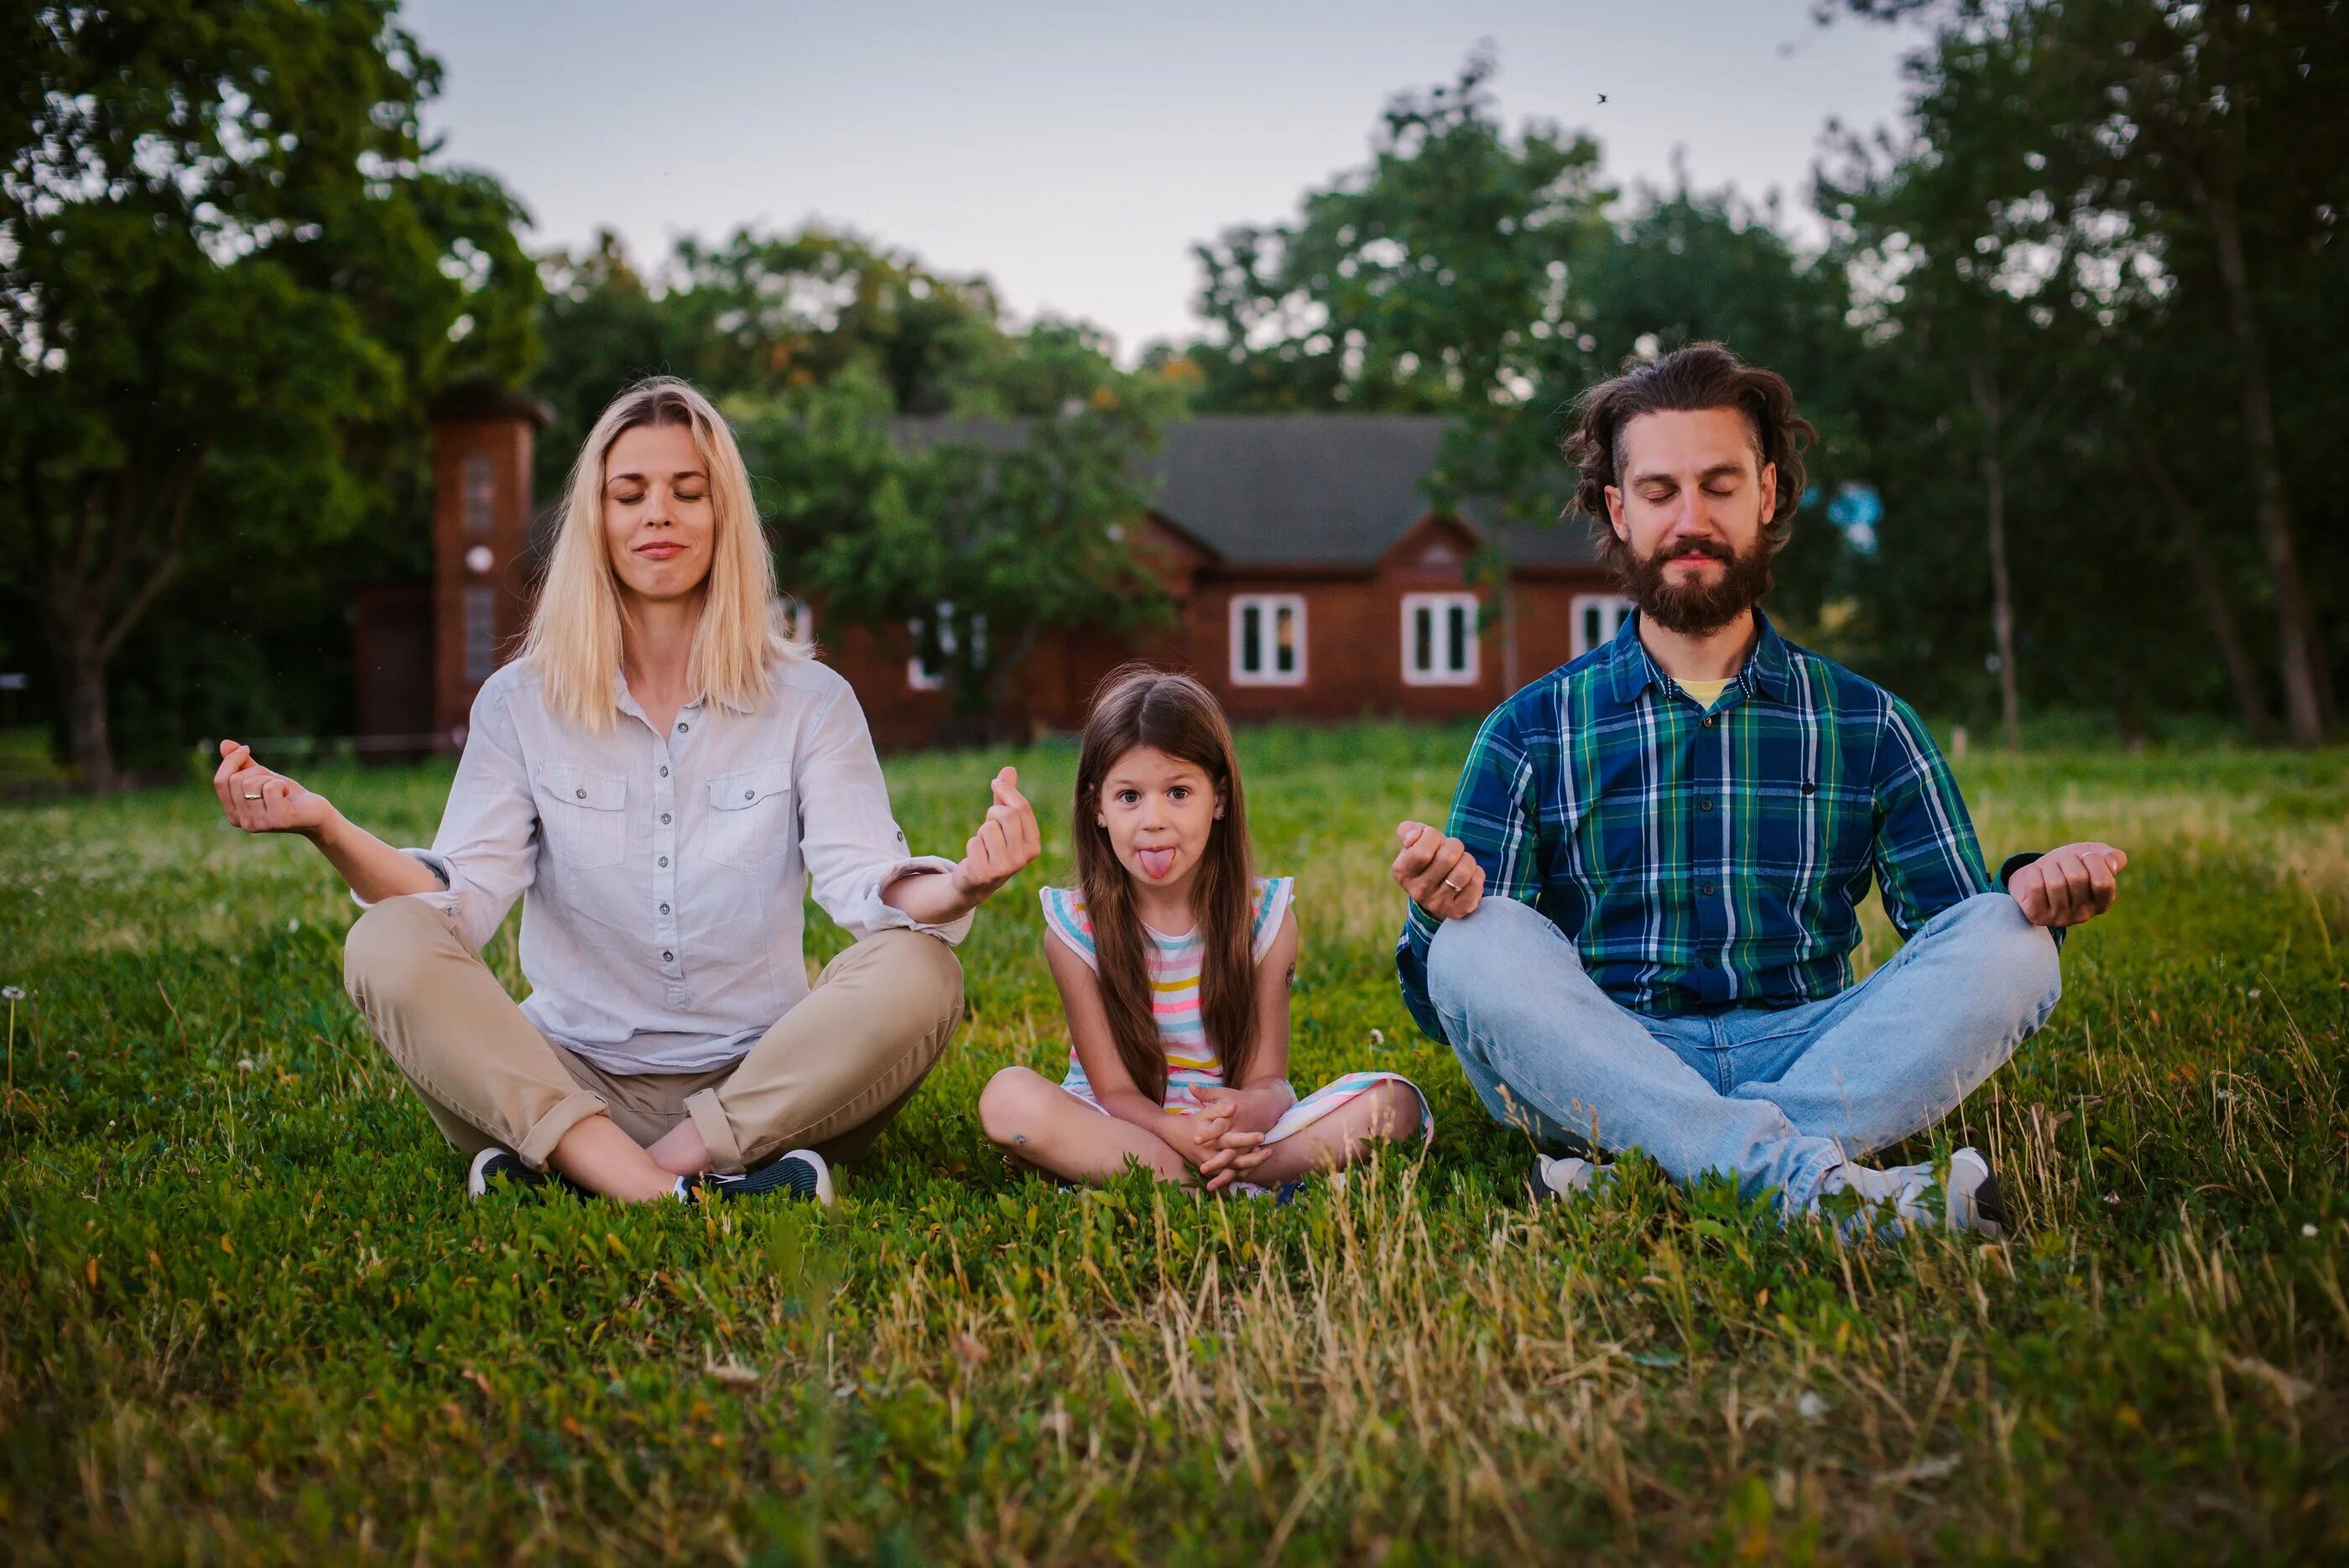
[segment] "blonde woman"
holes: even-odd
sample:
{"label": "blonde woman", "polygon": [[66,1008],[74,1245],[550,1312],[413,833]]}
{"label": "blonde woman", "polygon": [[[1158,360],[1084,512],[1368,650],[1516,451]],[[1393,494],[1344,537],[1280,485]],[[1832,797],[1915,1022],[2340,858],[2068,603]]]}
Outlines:
{"label": "blonde woman", "polygon": [[[996,775],[990,809],[959,860],[912,856],[895,821],[862,711],[846,682],[781,633],[774,581],[742,462],[723,419],[684,382],[662,378],[627,390],[596,421],[574,469],[564,518],[523,654],[483,684],[433,849],[396,849],[347,820],[326,801],[224,741],[215,786],[230,820],[247,832],[297,832],[316,844],[366,909],[346,940],[348,992],[449,1141],[472,1158],[468,1188],[478,1197],[493,1176],[528,1187],[555,1176],[621,1199],[782,1193],[830,1201],[830,1161],[857,1157],[910,1096],[946,1047],[962,1010],[961,971],[953,951],[980,903],[1039,854],[1037,823],[1010,768]],[[802,898],[810,881],[819,904],[858,940],[809,986],[802,957]],[[520,958],[532,994],[517,1007],[477,955],[521,897]]]}

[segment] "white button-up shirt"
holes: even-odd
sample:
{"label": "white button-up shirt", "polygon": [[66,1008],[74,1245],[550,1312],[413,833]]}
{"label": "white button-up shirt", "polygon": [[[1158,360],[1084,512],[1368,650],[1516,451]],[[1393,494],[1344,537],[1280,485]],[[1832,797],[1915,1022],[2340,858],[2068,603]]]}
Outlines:
{"label": "white button-up shirt", "polygon": [[864,717],[849,684],[829,667],[804,659],[778,666],[766,708],[747,716],[697,699],[659,735],[620,680],[615,726],[587,734],[549,712],[536,671],[519,661],[497,670],[478,693],[456,778],[432,848],[406,850],[438,874],[448,890],[421,896],[450,913],[476,950],[492,937],[519,895],[523,900],[519,961],[532,991],[522,1010],[544,1034],[610,1072],[640,1074],[702,1071],[731,1062],[810,991],[802,947],[805,886],[830,917],[857,938],[885,929],[918,929],[958,943],[971,918],[931,927],[883,902],[881,889],[908,870],[952,871],[952,860],[911,855],[894,817]]}

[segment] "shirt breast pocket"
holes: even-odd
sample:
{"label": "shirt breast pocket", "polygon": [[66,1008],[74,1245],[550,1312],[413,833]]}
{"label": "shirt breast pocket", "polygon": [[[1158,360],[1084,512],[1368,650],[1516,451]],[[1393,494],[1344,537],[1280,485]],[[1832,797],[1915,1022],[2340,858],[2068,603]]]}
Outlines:
{"label": "shirt breast pocket", "polygon": [[776,862],[796,825],[792,808],[789,763],[773,763],[714,777],[709,781],[709,810],[703,853],[715,863],[741,869],[762,869]]}
{"label": "shirt breast pocket", "polygon": [[560,866],[580,869],[593,869],[615,865],[624,857],[626,846],[626,776],[595,773],[570,764],[553,764],[540,770],[538,797],[541,822],[547,846]]}

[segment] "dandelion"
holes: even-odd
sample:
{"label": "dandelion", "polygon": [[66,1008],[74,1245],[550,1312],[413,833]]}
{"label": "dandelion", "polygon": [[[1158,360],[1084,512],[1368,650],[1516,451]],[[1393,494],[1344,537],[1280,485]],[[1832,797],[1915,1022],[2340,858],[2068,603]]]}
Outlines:
{"label": "dandelion", "polygon": [[2118,1195],[2113,1192],[2108,1192],[2103,1195],[2103,1201],[2108,1206],[2117,1206],[2120,1201]]}
{"label": "dandelion", "polygon": [[2319,1228],[2313,1222],[2304,1222],[2301,1229],[2302,1233],[2304,1238],[2313,1239],[2319,1234]]}
{"label": "dandelion", "polygon": [[239,1057],[235,1068],[241,1073],[250,1073],[255,1069],[255,1064],[252,1057]]}
{"label": "dandelion", "polygon": [[300,929],[300,922],[298,918],[292,918],[288,919],[286,929],[289,933],[295,932]]}
{"label": "dandelion", "polygon": [[22,987],[12,985],[0,988],[0,999],[13,1002],[23,999],[26,993]]}
{"label": "dandelion", "polygon": [[1814,1390],[1806,1389],[1800,1396],[1796,1403],[1796,1409],[1799,1416],[1806,1420],[1816,1421],[1821,1420],[1828,1411],[1829,1406],[1823,1397]]}
{"label": "dandelion", "polygon": [[1374,1026],[1369,1031],[1369,1042],[1372,1047],[1382,1047],[1385,1043],[1385,1037],[1381,1029]]}

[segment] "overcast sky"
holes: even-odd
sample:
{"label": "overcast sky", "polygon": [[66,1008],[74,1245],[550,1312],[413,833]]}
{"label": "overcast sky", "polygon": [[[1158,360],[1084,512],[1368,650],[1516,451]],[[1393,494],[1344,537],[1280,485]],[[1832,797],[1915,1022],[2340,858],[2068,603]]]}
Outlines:
{"label": "overcast sky", "polygon": [[1816,27],[1809,0],[1474,0],[1454,5],[1200,0],[1183,5],[923,3],[812,5],[703,0],[654,6],[607,0],[409,0],[407,21],[446,67],[445,90],[427,119],[448,161],[495,171],[534,215],[537,245],[578,245],[602,226],[617,230],[640,264],[657,260],[684,233],[716,238],[745,223],[786,229],[813,216],[910,250],[937,271],[988,274],[1015,313],[1080,316],[1111,330],[1127,359],[1149,338],[1186,335],[1197,275],[1189,247],[1229,224],[1286,217],[1304,190],[1363,161],[1376,114],[1394,90],[1446,80],[1481,41],[1498,54],[1497,99],[1511,126],[1532,115],[1592,132],[1615,182],[1668,182],[1676,148],[1700,186],[1733,182],[1754,197],[1775,187],[1799,210],[1827,119],[1869,128],[1898,117],[1900,58],[1917,34],[1846,21]]}

